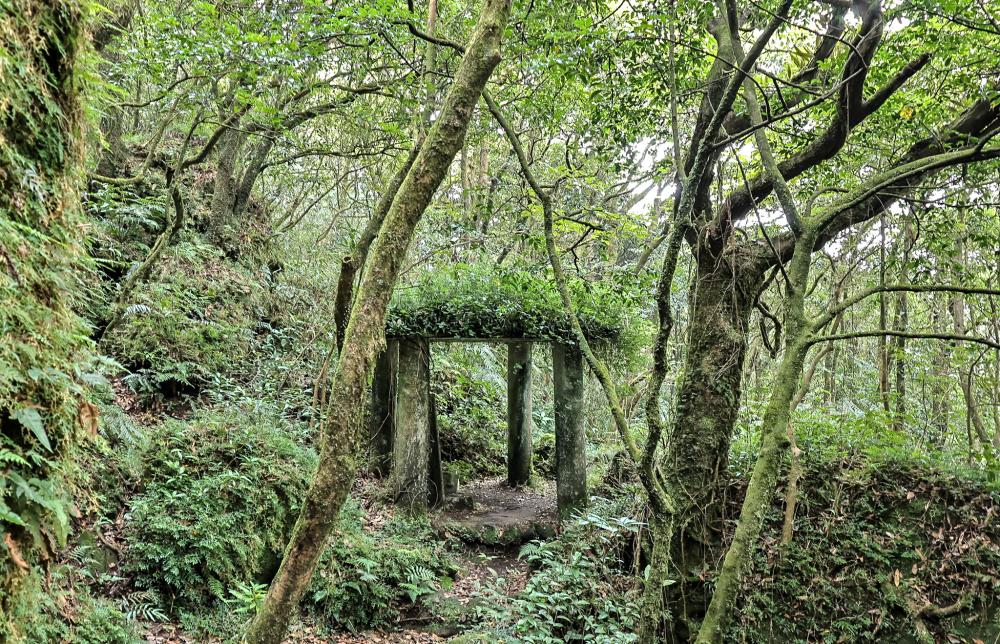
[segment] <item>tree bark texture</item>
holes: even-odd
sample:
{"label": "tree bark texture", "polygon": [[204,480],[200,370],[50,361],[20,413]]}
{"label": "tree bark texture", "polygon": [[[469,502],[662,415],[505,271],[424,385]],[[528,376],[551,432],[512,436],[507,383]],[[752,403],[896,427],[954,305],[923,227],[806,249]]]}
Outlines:
{"label": "tree bark texture", "polygon": [[[654,561],[669,562],[667,571],[656,570],[660,583],[647,583],[644,601],[643,637],[658,637],[671,642],[685,642],[692,636],[691,625],[701,620],[711,594],[700,575],[722,540],[721,493],[726,478],[729,448],[739,409],[743,364],[747,352],[750,315],[762,284],[766,263],[754,254],[717,255],[702,247],[696,255],[696,274],[690,290],[690,327],[687,351],[668,433],[670,440],[660,466],[677,505],[671,515],[657,518],[657,530],[651,531]],[[657,624],[648,624],[646,618],[657,618]],[[674,616],[669,624],[664,620],[667,614]]]}
{"label": "tree bark texture", "polygon": [[507,450],[507,483],[512,487],[525,485],[530,481],[532,454],[532,373],[531,352],[532,344],[528,342],[516,342],[508,344],[507,387],[508,404],[507,409],[508,435]]}

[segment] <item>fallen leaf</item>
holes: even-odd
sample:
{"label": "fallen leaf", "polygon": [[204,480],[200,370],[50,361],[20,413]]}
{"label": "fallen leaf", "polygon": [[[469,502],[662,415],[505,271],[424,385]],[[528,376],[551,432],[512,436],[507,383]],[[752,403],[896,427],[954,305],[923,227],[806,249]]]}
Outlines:
{"label": "fallen leaf", "polygon": [[30,567],[21,554],[19,546],[9,533],[4,533],[4,542],[8,549],[14,563],[25,572],[29,571]]}
{"label": "fallen leaf", "polygon": [[96,437],[98,432],[99,420],[99,412],[97,407],[88,401],[82,401],[78,409],[78,420],[82,428],[86,430],[91,437]]}

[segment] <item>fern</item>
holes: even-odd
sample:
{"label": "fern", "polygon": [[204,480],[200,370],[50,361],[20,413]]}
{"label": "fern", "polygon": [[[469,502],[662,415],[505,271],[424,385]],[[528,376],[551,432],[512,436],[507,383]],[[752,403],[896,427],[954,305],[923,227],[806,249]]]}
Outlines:
{"label": "fern", "polygon": [[419,564],[415,564],[408,567],[405,572],[405,581],[399,585],[408,596],[411,603],[415,603],[422,597],[433,594],[437,591],[437,578],[433,571]]}
{"label": "fern", "polygon": [[165,622],[169,619],[167,614],[161,607],[162,600],[154,590],[146,589],[127,594],[120,599],[120,609],[130,620],[150,622]]}

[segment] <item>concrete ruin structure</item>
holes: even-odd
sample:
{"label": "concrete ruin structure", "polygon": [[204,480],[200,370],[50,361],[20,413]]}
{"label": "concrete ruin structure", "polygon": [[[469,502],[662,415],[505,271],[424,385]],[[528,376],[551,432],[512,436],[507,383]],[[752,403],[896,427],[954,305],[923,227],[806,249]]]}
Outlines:
{"label": "concrete ruin structure", "polygon": [[444,485],[433,396],[431,392],[430,343],[437,341],[506,343],[508,351],[507,377],[508,397],[507,420],[507,483],[512,486],[526,485],[530,479],[532,454],[532,347],[544,344],[551,346],[553,370],[555,413],[557,501],[560,516],[565,517],[587,505],[586,435],[583,420],[584,398],[584,359],[575,345],[543,338],[390,336],[385,349],[376,361],[371,400],[370,443],[376,468],[388,479],[390,488],[399,504],[417,511],[444,500]]}

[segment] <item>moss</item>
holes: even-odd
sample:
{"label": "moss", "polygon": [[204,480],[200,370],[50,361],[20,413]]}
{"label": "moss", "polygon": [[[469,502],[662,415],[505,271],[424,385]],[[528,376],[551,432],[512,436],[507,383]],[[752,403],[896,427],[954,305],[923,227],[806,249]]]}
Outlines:
{"label": "moss", "polygon": [[215,247],[184,241],[167,251],[161,264],[159,277],[140,285],[134,292],[122,322],[108,335],[101,346],[132,373],[125,380],[138,394],[171,396],[181,393],[194,393],[215,379],[235,377],[242,372],[253,348],[262,309],[260,284],[242,266],[226,261]]}
{"label": "moss", "polygon": [[257,408],[220,413],[202,412],[189,422],[170,420],[150,432],[139,449],[143,466],[133,484],[140,489],[129,502],[124,533],[129,544],[121,569],[134,577],[136,585],[156,590],[173,604],[203,606],[226,597],[235,584],[257,581],[266,583],[272,577],[305,494],[309,474],[315,466],[315,453],[292,440],[295,428],[267,409]]}
{"label": "moss", "polygon": [[32,597],[32,602],[13,616],[17,628],[7,634],[9,638],[3,641],[29,644],[53,642],[72,642],[114,644],[134,644],[140,641],[133,625],[122,611],[109,600],[94,597],[86,585],[74,582],[80,574],[80,570],[71,570],[67,564],[55,565],[44,577],[37,568],[23,579],[23,592]]}
{"label": "moss", "polygon": [[0,531],[6,538],[0,549],[0,639],[17,641],[19,635],[11,619],[21,601],[33,601],[18,581],[48,546],[63,540],[68,529],[69,503],[59,483],[60,468],[77,439],[81,416],[89,427],[92,409],[84,398],[87,365],[91,362],[86,328],[74,311],[81,273],[87,266],[78,241],[81,235],[76,176],[80,147],[76,65],[84,16],[82,5],[74,1],[4,0],[0,18],[0,219],[0,351],[0,458],[4,465],[0,480]]}

